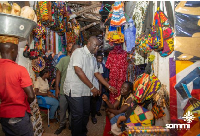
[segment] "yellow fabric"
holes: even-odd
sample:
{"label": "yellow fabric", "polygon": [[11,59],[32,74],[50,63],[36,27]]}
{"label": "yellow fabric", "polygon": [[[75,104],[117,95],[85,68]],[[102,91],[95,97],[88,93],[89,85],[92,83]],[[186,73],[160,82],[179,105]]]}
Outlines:
{"label": "yellow fabric", "polygon": [[[146,117],[146,119],[142,121],[140,121],[139,116],[141,114],[143,114],[143,111],[141,106],[137,106],[135,110],[134,109],[134,114],[130,115],[130,119],[131,123],[136,124],[137,123],[141,123],[142,126],[151,126],[151,123],[153,119],[153,115],[151,111],[148,111],[144,113]],[[129,124],[128,122],[127,124]]]}
{"label": "yellow fabric", "polygon": [[[126,105],[130,106],[131,105],[127,103],[127,100],[131,97],[133,101],[133,97],[134,97],[132,93],[130,93],[130,95],[125,99],[123,98],[121,107],[122,105]],[[121,97],[121,95],[115,98],[115,99],[119,101],[120,101]]]}
{"label": "yellow fabric", "polygon": [[18,46],[19,40],[19,39],[15,37],[5,36],[0,36],[0,43],[10,43],[17,44]]}
{"label": "yellow fabric", "polygon": [[180,72],[191,65],[194,64],[193,62],[189,61],[176,61],[176,73],[179,73]]}
{"label": "yellow fabric", "polygon": [[46,78],[45,81],[40,77],[38,77],[37,80],[34,85],[35,88],[38,88],[40,93],[47,93],[48,89],[49,91],[49,86],[48,81]]}

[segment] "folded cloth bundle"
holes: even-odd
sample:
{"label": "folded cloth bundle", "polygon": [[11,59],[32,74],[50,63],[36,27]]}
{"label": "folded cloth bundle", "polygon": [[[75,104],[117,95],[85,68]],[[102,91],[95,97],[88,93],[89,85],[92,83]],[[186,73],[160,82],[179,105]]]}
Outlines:
{"label": "folded cloth bundle", "polygon": [[7,36],[0,36],[0,43],[10,43],[17,44],[18,46],[19,40],[19,39],[15,37]]}

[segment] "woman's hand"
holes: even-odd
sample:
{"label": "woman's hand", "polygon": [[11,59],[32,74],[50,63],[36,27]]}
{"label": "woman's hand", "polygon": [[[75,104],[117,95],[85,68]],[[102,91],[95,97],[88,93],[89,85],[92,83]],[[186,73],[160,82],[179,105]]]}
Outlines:
{"label": "woman's hand", "polygon": [[108,97],[104,94],[102,96],[103,101],[106,101],[104,102],[108,101]]}
{"label": "woman's hand", "polygon": [[108,88],[110,92],[113,92],[111,93],[117,94],[117,89],[111,86],[108,87],[110,88]]}
{"label": "woman's hand", "polygon": [[126,120],[126,117],[124,116],[120,116],[117,121],[117,127],[120,128],[121,128],[120,122],[121,124],[121,122]]}

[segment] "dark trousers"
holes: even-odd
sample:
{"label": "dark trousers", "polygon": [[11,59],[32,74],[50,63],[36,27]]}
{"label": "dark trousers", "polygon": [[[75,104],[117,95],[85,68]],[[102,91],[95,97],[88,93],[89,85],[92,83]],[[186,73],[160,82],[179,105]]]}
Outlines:
{"label": "dark trousers", "polygon": [[96,113],[97,101],[99,96],[93,97],[92,95],[91,98],[91,103],[90,101],[91,107],[91,117],[95,117]]}
{"label": "dark trousers", "polygon": [[[102,95],[105,94],[109,99],[109,94],[103,86],[102,88],[102,92],[100,96],[98,96],[96,104],[96,110],[97,112],[100,111],[102,103]],[[105,106],[106,108],[107,106],[107,105],[103,100],[103,102]]]}
{"label": "dark trousers", "polygon": [[66,125],[66,112],[68,109],[69,117],[69,122],[70,124],[69,125],[71,126],[71,116],[69,112],[69,109],[67,99],[65,96],[66,95],[61,94],[59,97],[59,101],[60,113],[59,112],[60,118],[60,127],[65,127]]}
{"label": "dark trousers", "polygon": [[[8,118],[1,118],[0,122],[1,122],[3,132],[4,132],[6,136],[31,136],[35,135],[33,133],[33,128],[32,123],[30,119],[30,114],[29,114],[26,112],[24,117],[16,118],[14,119],[13,120],[17,119],[15,120],[20,120],[19,122],[15,123],[11,123],[11,120],[13,119]],[[10,124],[9,122],[10,119]]]}
{"label": "dark trousers", "polygon": [[71,132],[72,136],[86,136],[87,134],[87,124],[89,120],[90,108],[90,96],[76,97],[74,97],[66,96],[69,103],[69,105],[71,113]]}

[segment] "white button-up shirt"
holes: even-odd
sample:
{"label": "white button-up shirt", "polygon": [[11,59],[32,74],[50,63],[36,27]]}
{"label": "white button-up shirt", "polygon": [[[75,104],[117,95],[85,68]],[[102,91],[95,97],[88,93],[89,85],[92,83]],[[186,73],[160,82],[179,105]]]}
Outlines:
{"label": "white button-up shirt", "polygon": [[93,82],[94,74],[94,73],[98,72],[97,62],[95,57],[90,52],[87,47],[88,46],[84,46],[84,47],[76,49],[73,53],[70,59],[70,62],[68,66],[66,78],[65,80],[63,89],[65,94],[69,96],[69,95],[71,89],[71,97],[77,97],[86,96],[90,96],[90,88],[82,82],[75,72],[74,67],[75,66],[77,66],[82,69],[86,76],[90,81],[91,83]]}

